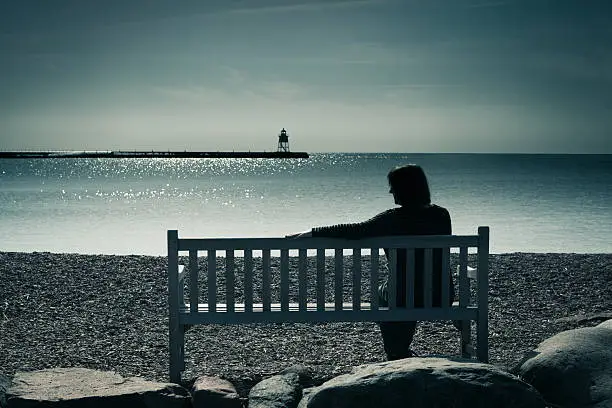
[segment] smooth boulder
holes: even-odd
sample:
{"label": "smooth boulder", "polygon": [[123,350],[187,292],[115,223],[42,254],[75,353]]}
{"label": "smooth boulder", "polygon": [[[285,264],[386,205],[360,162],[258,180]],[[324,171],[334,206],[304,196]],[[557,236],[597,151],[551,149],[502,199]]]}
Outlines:
{"label": "smooth boulder", "polygon": [[296,364],[285,368],[278,373],[280,375],[288,374],[290,373],[294,373],[298,375],[300,384],[303,388],[311,387],[315,385],[315,379],[313,376],[313,371],[309,367],[300,364]]}
{"label": "smooth boulder", "polygon": [[612,320],[608,320],[594,327],[582,328],[562,332],[542,342],[527,360],[523,362],[517,370],[517,374],[536,388],[548,402],[560,407],[585,408],[612,407]]}
{"label": "smooth boulder", "polygon": [[302,387],[300,384],[300,377],[298,373],[294,372],[290,372],[280,375],[276,375],[261,381],[252,388],[249,393],[249,408],[296,408],[301,398],[302,392]]}
{"label": "smooth boulder", "polygon": [[84,368],[55,368],[51,369],[28,372],[19,372],[15,375],[7,393],[8,408],[76,408],[80,407],[95,408],[163,408],[188,408],[190,404],[190,396],[187,390],[176,384],[149,381],[136,377],[125,378],[113,372],[100,371]]}
{"label": "smooth boulder", "polygon": [[320,386],[304,390],[304,394],[298,408],[385,408],[408,407],[420,408],[439,407],[470,408],[545,408],[544,401],[535,389],[518,378],[491,365],[457,359],[435,358],[409,358],[405,359],[356,367],[353,372],[331,379]]}
{"label": "smooth boulder", "polygon": [[230,381],[218,377],[208,376],[201,376],[196,379],[192,388],[193,404],[193,408],[241,408],[243,404],[235,387]]}

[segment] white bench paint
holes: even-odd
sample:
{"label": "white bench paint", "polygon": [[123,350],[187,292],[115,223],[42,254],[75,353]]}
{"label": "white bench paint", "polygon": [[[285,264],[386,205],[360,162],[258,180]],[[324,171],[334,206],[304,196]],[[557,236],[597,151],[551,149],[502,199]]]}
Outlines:
{"label": "white bench paint", "polygon": [[[397,236],[350,240],[327,238],[225,238],[207,239],[179,238],[176,230],[168,230],[169,337],[171,381],[179,383],[184,369],[184,336],[186,326],[198,324],[229,324],[295,322],[409,321],[456,320],[464,321],[461,333],[461,355],[476,356],[481,362],[488,362],[488,277],[489,227],[478,227],[478,235],[464,236]],[[413,282],[414,272],[415,248],[424,249],[425,263],[424,308],[396,307],[395,272],[389,274],[389,307],[379,307],[378,289],[381,248],[389,248],[388,268],[394,269],[398,249],[407,249],[407,282]],[[455,289],[459,294],[459,301],[440,307],[432,307],[432,254],[434,248],[443,248],[443,269],[449,271],[451,249],[458,252],[458,277]],[[325,302],[325,249],[334,251],[334,302]],[[271,250],[280,251],[280,302],[273,302],[271,298]],[[344,249],[352,249],[352,302],[344,302],[343,297]],[[244,268],[240,272],[244,277],[244,303],[235,303],[235,250],[243,253]],[[217,303],[217,251],[225,251],[225,279],[226,303]],[[361,290],[362,268],[362,249],[369,250],[371,299],[362,299]],[[200,303],[201,292],[198,286],[199,251],[207,255],[207,302]],[[253,251],[261,252],[262,269],[261,274],[262,294],[260,302],[254,300]],[[291,299],[289,283],[290,270],[289,259],[291,254],[298,254],[298,286],[296,299]],[[306,291],[308,281],[316,282],[316,298],[314,302],[308,300]],[[442,299],[448,298],[449,274],[442,273]],[[477,259],[475,269],[468,267],[468,250],[475,248]],[[414,305],[414,288],[409,284],[406,291],[406,305]],[[179,253],[189,253],[189,268],[179,264]],[[186,273],[190,274],[189,299],[185,299],[184,290]],[[476,323],[476,349],[472,346],[471,320]],[[474,299],[470,293],[470,277],[477,282]],[[315,267],[310,270],[307,262],[310,253],[314,253]]]}

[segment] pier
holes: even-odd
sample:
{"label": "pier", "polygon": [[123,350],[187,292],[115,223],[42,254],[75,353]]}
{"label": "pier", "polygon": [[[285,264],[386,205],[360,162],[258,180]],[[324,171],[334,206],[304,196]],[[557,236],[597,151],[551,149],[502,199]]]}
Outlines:
{"label": "pier", "polygon": [[309,154],[305,152],[275,151],[267,152],[263,151],[239,151],[225,152],[221,151],[215,152],[191,151],[5,151],[0,153],[0,159],[34,159],[57,158],[255,158],[278,159],[308,158]]}
{"label": "pier", "polygon": [[97,151],[81,151],[67,150],[45,151],[0,151],[0,159],[34,159],[57,158],[235,158],[293,159],[296,158],[309,158],[308,152],[291,152],[289,148],[289,135],[284,127],[278,135],[278,142],[277,151],[230,151],[178,151],[113,151],[107,150]]}

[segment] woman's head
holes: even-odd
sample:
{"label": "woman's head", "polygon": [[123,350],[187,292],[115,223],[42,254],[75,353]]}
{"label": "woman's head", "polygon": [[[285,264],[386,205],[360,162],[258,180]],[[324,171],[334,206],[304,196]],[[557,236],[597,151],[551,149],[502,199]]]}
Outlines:
{"label": "woman's head", "polygon": [[395,203],[402,206],[415,205],[427,205],[431,203],[430,192],[426,176],[423,170],[419,165],[409,164],[408,165],[400,166],[393,169],[388,173],[388,180],[390,188],[390,192],[394,195]]}

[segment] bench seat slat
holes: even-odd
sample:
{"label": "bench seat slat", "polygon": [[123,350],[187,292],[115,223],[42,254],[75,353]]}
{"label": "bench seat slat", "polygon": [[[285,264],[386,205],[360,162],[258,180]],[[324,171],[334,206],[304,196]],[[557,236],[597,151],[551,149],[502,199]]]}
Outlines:
{"label": "bench seat slat", "polygon": [[[209,313],[209,305],[206,303],[198,303],[198,313]],[[282,311],[282,303],[270,303],[270,312],[277,312]],[[216,313],[223,313],[227,312],[227,305],[224,303],[218,303],[216,306]],[[289,311],[296,312],[300,312],[299,303],[292,302],[288,304]],[[336,303],[326,302],[324,311],[329,312],[336,310]],[[245,303],[236,303],[234,311],[237,313],[245,312]],[[310,302],[306,304],[306,311],[317,311],[317,303]],[[253,303],[253,312],[263,312],[263,303]],[[371,310],[371,303],[367,302],[361,302],[360,307],[362,311],[367,311]],[[342,310],[353,310],[353,302],[342,302]],[[184,304],[179,309],[180,313],[189,313],[190,308],[190,304]],[[456,301],[452,303],[452,309],[459,309],[459,302]],[[390,309],[379,305],[379,310],[384,311]],[[464,307],[463,309],[476,309],[475,306]],[[399,308],[399,310],[409,310],[405,308]],[[431,310],[444,309],[442,308],[435,308]],[[415,310],[424,309],[422,308],[417,308]]]}
{"label": "bench seat slat", "polygon": [[226,313],[227,306],[223,304],[216,304],[217,313],[208,313],[208,304],[198,304],[198,313],[190,314],[190,308],[187,304],[180,309],[180,320],[182,324],[217,323],[230,323],[281,322],[302,322],[323,321],[327,322],[340,321],[394,321],[417,320],[468,320],[477,318],[478,309],[474,307],[462,308],[454,307],[450,308],[418,309],[395,308],[391,310],[385,307],[381,307],[377,310],[370,310],[370,303],[361,303],[359,311],[353,310],[353,302],[344,302],[342,310],[338,310],[335,303],[325,303],[325,311],[318,310],[316,303],[307,303],[307,312],[299,311],[299,303],[290,303],[288,311],[282,312],[280,303],[270,303],[270,311],[264,311],[261,303],[253,304],[253,312],[244,312],[245,304],[236,304],[233,313]]}

